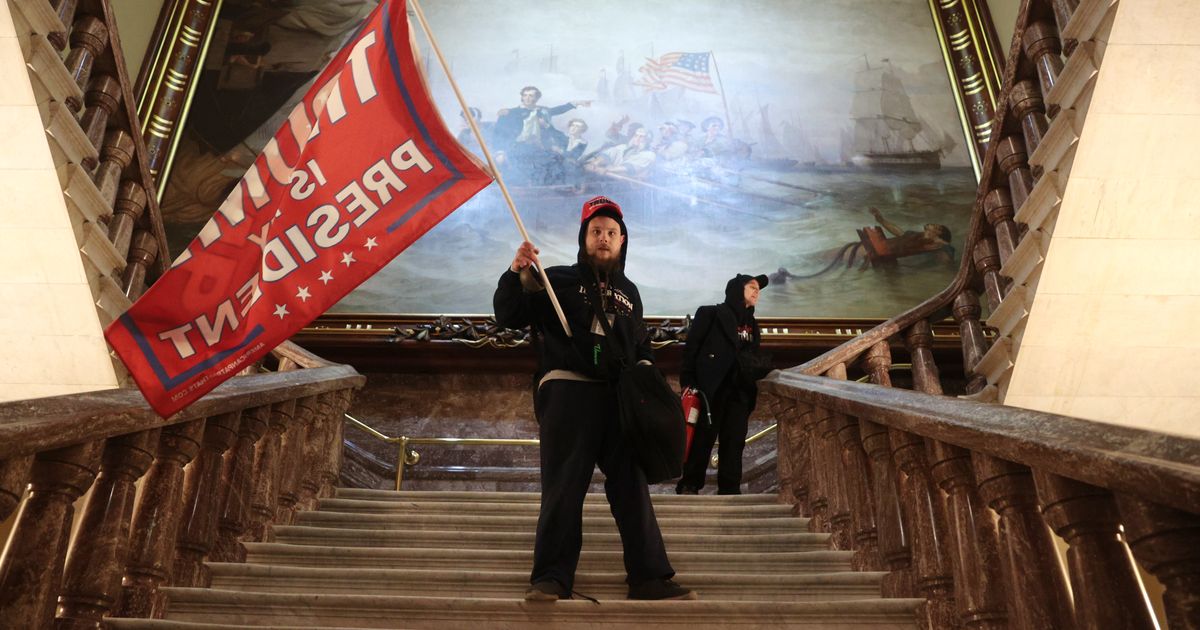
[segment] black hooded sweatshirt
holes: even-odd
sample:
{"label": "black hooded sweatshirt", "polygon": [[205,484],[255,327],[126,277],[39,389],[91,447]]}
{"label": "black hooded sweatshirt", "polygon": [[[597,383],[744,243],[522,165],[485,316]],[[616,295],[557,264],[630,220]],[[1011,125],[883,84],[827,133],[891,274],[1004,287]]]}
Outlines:
{"label": "black hooded sweatshirt", "polygon": [[755,277],[739,274],[727,282],[724,301],[720,304],[702,306],[697,309],[686,341],[680,379],[681,387],[698,387],[711,399],[715,397],[719,387],[726,382],[742,387],[752,396],[757,390],[753,382],[746,383],[739,379],[738,353],[744,350],[757,352],[760,344],[760,329],[754,317],[754,307],[745,307],[744,286]]}
{"label": "black hooded sweatshirt", "polygon": [[[568,266],[548,267],[546,272],[570,326],[573,337],[567,337],[545,291],[536,276],[530,275],[532,291],[523,286],[521,274],[507,270],[500,277],[493,301],[497,324],[509,328],[531,326],[540,361],[535,378],[538,382],[551,371],[561,370],[550,377],[615,381],[622,365],[613,354],[595,315],[591,296],[599,294],[605,311],[609,316],[614,336],[627,364],[654,360],[643,318],[642,302],[636,286],[623,273],[628,247],[627,231],[621,218],[602,211],[596,214],[617,219],[625,236],[617,269],[607,274],[597,274],[587,262],[585,245],[587,222],[580,225],[578,263]],[[605,285],[601,293],[597,283]]]}

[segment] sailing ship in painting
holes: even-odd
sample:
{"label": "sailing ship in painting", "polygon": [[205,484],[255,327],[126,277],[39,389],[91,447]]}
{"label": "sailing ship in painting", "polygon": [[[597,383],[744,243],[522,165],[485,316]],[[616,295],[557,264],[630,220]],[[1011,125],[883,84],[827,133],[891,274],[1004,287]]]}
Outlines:
{"label": "sailing ship in painting", "polygon": [[940,169],[942,155],[955,145],[952,137],[944,133],[942,138],[934,138],[931,127],[916,114],[903,84],[893,71],[890,64],[885,59],[882,64],[871,66],[869,62],[857,73],[851,115],[854,125],[850,140],[849,163],[857,167],[875,169]]}
{"label": "sailing ship in painting", "polygon": [[[954,148],[955,139],[926,122],[915,110],[911,97],[890,62],[865,62],[855,76],[839,156],[829,149],[838,142],[799,114],[758,99],[758,94],[736,94],[724,109],[712,53],[671,53],[646,59],[636,70],[622,50],[617,57],[613,75],[601,68],[591,100],[566,101],[548,90],[543,101],[540,88],[531,84],[520,89],[521,104],[476,118],[513,193],[527,202],[553,201],[603,191],[648,193],[668,203],[728,210],[765,205],[776,208],[806,209],[829,189],[819,184],[821,174],[881,171],[903,173],[941,170],[943,157]],[[514,72],[546,79],[561,95],[563,82],[554,80],[561,64],[554,45],[528,56],[529,67],[521,69],[522,51],[510,51]],[[458,138],[470,148],[479,152],[479,146],[464,123]]]}

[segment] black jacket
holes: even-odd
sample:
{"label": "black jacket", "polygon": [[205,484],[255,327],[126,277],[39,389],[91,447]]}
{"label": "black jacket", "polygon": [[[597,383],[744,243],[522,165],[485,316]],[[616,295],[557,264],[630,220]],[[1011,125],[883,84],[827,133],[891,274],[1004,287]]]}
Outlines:
{"label": "black jacket", "polygon": [[[739,383],[737,356],[739,351],[758,351],[760,342],[760,328],[752,316],[748,319],[752,330],[752,339],[748,342],[739,341],[737,334],[737,319],[733,309],[726,304],[718,304],[698,307],[689,331],[685,346],[680,381],[682,387],[697,387],[711,400],[727,377],[733,376],[734,383]],[[752,396],[757,393],[756,387],[752,381],[745,387]]]}
{"label": "black jacket", "polygon": [[[538,379],[548,371],[558,369],[573,371],[592,378],[615,380],[619,374],[620,366],[603,337],[592,332],[596,320],[586,281],[591,278],[591,269],[578,263],[574,265],[550,267],[546,271],[571,328],[573,337],[566,336],[545,290],[525,291],[519,273],[508,270],[500,277],[493,302],[497,323],[506,328],[521,328],[530,324],[539,353]],[[603,298],[607,312],[615,315],[612,324],[613,333],[628,364],[633,364],[640,360],[653,361],[653,355],[643,318],[642,303],[636,286],[621,274],[614,274]]]}

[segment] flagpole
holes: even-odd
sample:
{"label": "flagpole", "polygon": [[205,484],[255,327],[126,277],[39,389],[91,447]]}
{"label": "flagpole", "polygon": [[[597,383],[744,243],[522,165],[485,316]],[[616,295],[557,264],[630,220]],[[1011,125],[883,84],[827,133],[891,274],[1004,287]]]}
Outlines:
{"label": "flagpole", "polygon": [[714,51],[709,51],[709,55],[712,60],[714,72],[717,78],[723,105],[728,133],[729,138],[733,140],[733,128],[725,93],[716,60]]}
{"label": "flagpole", "polygon": [[[524,241],[532,242],[506,185],[477,124],[453,76],[432,32],[427,23],[418,0],[407,0],[414,10],[416,16],[447,78],[462,109],[462,113],[479,144],[494,178],[498,185],[519,231]],[[571,329],[543,266],[535,253],[534,255],[536,266],[554,309],[567,336],[572,337]]]}

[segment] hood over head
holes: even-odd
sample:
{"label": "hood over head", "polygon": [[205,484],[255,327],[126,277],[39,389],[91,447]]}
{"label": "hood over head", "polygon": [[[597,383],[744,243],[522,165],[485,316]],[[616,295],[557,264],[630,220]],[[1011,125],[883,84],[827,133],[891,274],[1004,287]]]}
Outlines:
{"label": "hood over head", "polygon": [[730,307],[737,316],[739,323],[744,323],[748,318],[753,316],[754,307],[747,308],[745,304],[744,289],[746,284],[752,280],[757,280],[760,290],[768,286],[768,277],[764,274],[753,276],[746,274],[738,274],[728,281],[725,290],[725,298],[724,303]]}
{"label": "hood over head", "polygon": [[625,266],[629,241],[627,229],[620,206],[614,201],[605,196],[601,195],[588,200],[582,205],[581,221],[578,236],[578,243],[579,247],[577,259],[580,264],[591,268],[586,251],[586,239],[588,223],[597,216],[606,216],[613,219],[618,223],[621,233],[625,238],[622,244],[617,268],[613,271],[617,274],[622,274]]}

